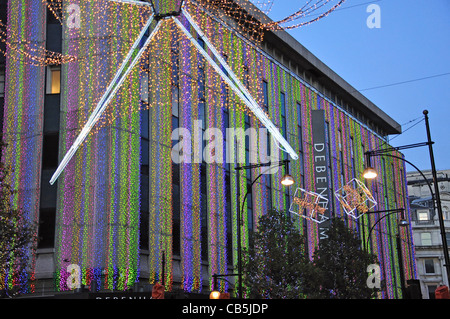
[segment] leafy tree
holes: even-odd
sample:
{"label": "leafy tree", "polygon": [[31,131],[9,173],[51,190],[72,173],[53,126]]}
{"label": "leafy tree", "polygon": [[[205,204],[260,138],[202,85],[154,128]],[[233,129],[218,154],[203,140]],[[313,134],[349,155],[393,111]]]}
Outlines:
{"label": "leafy tree", "polygon": [[[37,227],[35,223],[31,223],[24,218],[24,213],[20,210],[13,208],[11,204],[11,200],[16,191],[11,186],[8,181],[8,176],[12,171],[11,167],[0,161],[0,289],[10,293],[12,290],[17,291],[17,287],[10,287],[8,278],[21,277],[26,271],[28,264],[29,249],[35,249],[36,239],[36,231]],[[2,153],[7,144],[0,140],[0,153]]]}
{"label": "leafy tree", "polygon": [[250,298],[305,298],[303,287],[306,274],[311,270],[305,247],[305,240],[299,233],[292,221],[285,213],[275,210],[273,210],[259,218],[257,230],[254,234],[248,251],[243,254],[243,281]]}
{"label": "leafy tree", "polygon": [[360,299],[366,299],[374,297],[376,290],[372,289],[367,286],[368,272],[366,272],[368,266],[377,263],[377,257],[361,249],[361,242],[357,237],[353,230],[349,229],[341,219],[337,218],[333,218],[328,233],[328,238],[321,241],[319,248],[316,250],[313,258],[314,266],[317,271],[314,277],[310,278],[309,286],[314,288],[310,292],[309,297],[314,298]]}

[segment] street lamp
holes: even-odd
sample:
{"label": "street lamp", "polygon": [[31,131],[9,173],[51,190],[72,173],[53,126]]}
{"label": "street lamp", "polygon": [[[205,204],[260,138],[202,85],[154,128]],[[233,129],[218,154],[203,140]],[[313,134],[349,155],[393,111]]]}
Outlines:
{"label": "street lamp", "polygon": [[274,163],[270,162],[262,164],[256,164],[244,166],[239,166],[235,167],[236,171],[251,169],[262,167],[270,167],[264,172],[259,174],[252,182],[245,195],[242,204],[242,209],[240,205],[239,206],[240,200],[240,174],[238,171],[237,178],[238,191],[237,189],[238,201],[237,213],[238,227],[237,231],[238,243],[237,247],[238,253],[238,290],[239,296],[241,299],[243,294],[242,281],[242,272],[241,231],[242,222],[241,219],[241,209],[242,211],[247,197],[252,188],[253,184],[266,172],[273,168],[283,166],[285,167],[285,174],[280,182],[284,186],[289,187],[295,183],[295,181],[291,175],[289,175],[289,160],[284,160]]}
{"label": "street lamp", "polygon": [[398,226],[401,227],[409,225],[409,224],[405,218],[404,215],[405,208],[398,208],[400,209],[382,210],[378,211],[368,212],[365,214],[385,213],[387,213],[377,220],[371,228],[368,233],[367,244],[366,246],[366,242],[364,242],[364,246],[365,250],[367,250],[368,242],[370,239],[371,233],[377,224],[384,218],[390,215],[401,212],[401,217],[399,221],[398,222]]}
{"label": "street lamp", "polygon": [[[449,255],[444,223],[443,214],[438,183],[433,150],[432,146],[434,143],[431,139],[430,126],[429,128],[428,110],[423,111],[424,116],[427,136],[427,142],[413,144],[396,147],[389,147],[384,149],[369,151],[364,154],[366,157],[366,168],[363,174],[364,178],[374,178],[378,175],[371,165],[370,158],[377,156],[387,156],[401,160],[413,166],[421,175],[429,187],[432,198],[433,208],[435,211],[437,208],[443,250],[448,283],[450,283],[450,259]],[[392,151],[397,151],[405,149],[420,147],[422,146],[428,146],[434,187],[434,193],[431,184],[422,171],[413,164],[402,157],[396,156],[388,153]]]}
{"label": "street lamp", "polygon": [[374,168],[369,166],[369,167],[366,168],[363,173],[363,177],[366,179],[373,179],[377,177],[378,175],[377,171]]}
{"label": "street lamp", "polygon": [[[368,214],[381,213],[387,213],[377,220],[374,224],[369,231],[367,240],[367,244],[371,237],[371,233],[377,224],[384,218],[390,215],[401,212],[401,217],[397,224],[396,244],[398,257],[400,265],[399,266],[402,295],[404,299],[406,295],[406,288],[404,280],[403,261],[402,253],[401,249],[400,228],[409,225],[407,221],[404,216],[404,207],[399,209],[383,210],[371,212],[368,212]],[[364,246],[365,250],[367,250],[366,246],[366,242],[364,240]]]}
{"label": "street lamp", "polygon": [[295,181],[291,175],[287,174],[285,174],[281,180],[281,184],[285,186],[290,186],[294,184],[295,182]]}
{"label": "street lamp", "polygon": [[[221,295],[223,295],[217,290],[216,290],[218,287],[218,279],[220,278],[232,276],[239,276],[239,274],[214,274],[212,275],[213,279],[213,289],[211,292],[209,296],[209,299],[221,299]],[[224,280],[228,282],[226,279],[222,279]],[[225,298],[228,299],[230,298]]]}

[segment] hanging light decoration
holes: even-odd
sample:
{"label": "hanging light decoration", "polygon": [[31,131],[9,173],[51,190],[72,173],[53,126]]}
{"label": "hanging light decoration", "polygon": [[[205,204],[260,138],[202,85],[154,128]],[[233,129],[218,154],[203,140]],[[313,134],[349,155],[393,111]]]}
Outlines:
{"label": "hanging light decoration", "polygon": [[[183,95],[180,99],[185,120],[198,116],[195,102],[199,97],[197,64],[207,62],[208,99],[219,92],[230,90],[234,105],[230,117],[237,127],[244,127],[244,114],[251,115],[263,125],[271,127],[273,135],[277,137],[280,113],[274,108],[269,114],[260,108],[257,97],[261,95],[260,79],[262,75],[272,83],[274,92],[278,92],[286,82],[281,68],[260,57],[250,45],[239,43],[224,27],[211,25],[211,19],[201,18],[205,16],[222,19],[233,18],[243,30],[252,30],[253,38],[261,40],[265,30],[280,30],[295,22],[301,27],[299,20],[314,9],[309,0],[303,14],[295,13],[275,24],[257,20],[245,12],[257,7],[266,12],[275,5],[275,1],[194,1],[163,1],[143,2],[131,0],[66,0],[43,0],[57,20],[63,25],[67,19],[65,8],[71,4],[79,4],[83,10],[89,10],[90,22],[99,16],[99,24],[105,27],[104,33],[99,33],[87,28],[66,29],[67,46],[63,53],[55,53],[47,50],[39,43],[21,39],[21,43],[5,33],[0,37],[7,45],[9,51],[20,57],[22,63],[43,66],[60,64],[65,67],[63,105],[67,106],[67,116],[62,122],[68,129],[62,133],[63,152],[68,151],[81,132],[85,138],[79,140],[80,151],[72,150],[73,160],[58,185],[61,196],[61,207],[57,238],[59,242],[57,254],[59,261],[72,258],[71,262],[88,258],[101,260],[102,269],[94,268],[88,262],[81,267],[83,283],[94,281],[103,276],[105,280],[105,288],[113,289],[124,288],[135,280],[137,268],[133,252],[138,250],[135,236],[128,236],[138,226],[139,199],[130,182],[139,179],[139,166],[131,164],[139,161],[139,142],[135,129],[139,124],[138,111],[170,104],[171,65],[167,63],[173,55],[174,46],[180,50],[181,68],[179,74]],[[172,239],[171,174],[170,152],[160,146],[170,141],[171,123],[170,107],[156,113],[159,125],[154,130],[153,161],[158,163],[151,173],[154,183],[150,197],[157,198],[151,212],[151,244],[150,262],[153,279],[160,280],[164,272],[167,286],[172,282],[171,258],[166,258],[165,271],[161,271],[163,255],[171,256]],[[182,219],[183,287],[190,292],[201,288],[200,209],[200,173],[198,167],[184,166],[181,170],[182,178],[188,187],[183,188]],[[214,230],[209,240],[210,262],[220,273],[226,270],[226,255],[217,242],[226,243],[226,220],[215,223],[220,212],[211,210],[208,227]],[[107,198],[106,203],[92,202],[90,175],[99,165],[107,165],[108,172],[115,180],[106,182],[108,177],[98,177],[101,182],[95,189],[100,198]],[[293,93],[302,104],[302,115],[319,106],[318,97],[299,83],[300,90]],[[158,79],[152,78],[150,97],[145,103],[139,103],[136,92],[143,90],[137,79],[147,74],[158,74]],[[87,226],[100,223],[105,216],[92,216],[88,213],[101,204],[104,211],[111,212],[107,228],[94,227],[89,231]],[[321,206],[305,201],[295,202],[311,209],[312,217],[322,222]],[[212,207],[224,207],[224,192],[217,191],[210,199]],[[211,187],[225,178],[212,169],[208,173],[208,183]],[[112,133],[107,142],[97,137],[107,134],[103,128],[117,125],[121,130]],[[236,51],[244,53],[228,63],[222,53]],[[248,86],[241,84],[245,73],[244,64],[252,71]],[[208,109],[210,122],[220,116],[222,109]],[[64,269],[59,269],[58,282],[64,283],[68,280]],[[268,205],[263,198],[256,198],[258,212]],[[274,196],[274,203],[281,208],[285,196]],[[105,241],[90,252],[88,242]],[[210,53],[197,44],[199,37],[205,41]],[[243,193],[246,185],[242,178],[241,185],[232,184]],[[306,115],[303,119],[305,128],[311,127]],[[109,16],[119,17],[123,14],[123,19],[107,20]],[[331,105],[321,102],[323,108],[332,109]],[[73,185],[86,185],[82,191]],[[210,99],[207,105],[219,105]],[[316,6],[316,10],[324,10],[325,6]],[[235,228],[237,221],[233,220],[230,227]],[[271,105],[278,105],[274,96]],[[305,140],[312,133],[305,131]],[[117,66],[109,69],[106,64]],[[118,21],[127,25],[123,28]],[[94,116],[86,123],[89,115]],[[98,92],[106,93],[97,97]]]}

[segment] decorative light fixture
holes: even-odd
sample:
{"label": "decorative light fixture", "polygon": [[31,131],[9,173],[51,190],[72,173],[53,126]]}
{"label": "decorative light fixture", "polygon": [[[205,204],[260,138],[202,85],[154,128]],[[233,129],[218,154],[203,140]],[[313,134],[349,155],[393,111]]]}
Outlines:
{"label": "decorative light fixture", "polygon": [[327,209],[326,208],[328,205],[328,199],[320,194],[306,190],[301,188],[297,188],[294,194],[293,199],[289,208],[289,212],[316,223],[319,224],[326,221],[330,218],[325,215]]}
{"label": "decorative light fixture", "polygon": [[335,192],[335,196],[341,205],[346,214],[356,219],[357,219],[366,213],[377,205],[377,202],[374,197],[370,191],[362,182],[355,178],[354,178]]}

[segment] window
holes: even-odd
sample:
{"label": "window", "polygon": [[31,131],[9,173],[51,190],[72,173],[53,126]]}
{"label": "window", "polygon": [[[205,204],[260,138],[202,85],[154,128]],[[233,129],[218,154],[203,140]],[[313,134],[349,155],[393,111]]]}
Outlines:
{"label": "window", "polygon": [[47,83],[46,92],[48,94],[59,94],[60,92],[60,82],[61,71],[59,65],[58,67],[52,66],[48,66],[47,69],[47,80],[46,85]]}
{"label": "window", "polygon": [[141,110],[140,133],[141,144],[140,155],[141,156],[140,163],[140,210],[140,248],[143,249],[149,249],[149,177],[149,111],[150,110],[146,109]]}
{"label": "window", "polygon": [[444,206],[443,209],[443,217],[445,220],[449,220],[450,219],[450,215],[449,208],[448,206]]}
{"label": "window", "polygon": [[60,135],[52,133],[54,134],[44,134],[43,140],[42,159],[42,167],[43,169],[47,169],[56,168],[58,165],[58,154],[59,140],[59,136]]}
{"label": "window", "polygon": [[144,73],[141,77],[140,81],[141,91],[141,101],[142,101],[147,104],[149,103],[149,77],[148,73]]}
{"label": "window", "polygon": [[435,272],[434,260],[432,259],[425,259],[424,262],[425,273],[430,274],[434,274]]}
{"label": "window", "polygon": [[263,96],[264,104],[263,106],[266,112],[268,113],[269,98],[268,95],[268,82],[264,80],[263,81]]}
{"label": "window", "polygon": [[5,70],[2,68],[0,68],[0,97],[4,97],[5,89]]}
{"label": "window", "polygon": [[208,199],[207,170],[207,166],[204,160],[200,165],[200,193],[201,191],[200,198],[200,220],[201,232],[200,236],[201,238],[201,256],[202,260],[208,260]]}
{"label": "window", "polygon": [[[180,214],[181,209],[180,202],[181,204],[180,193],[180,165],[172,161],[172,208],[173,212],[172,225],[172,234],[173,238],[172,243],[172,250],[174,255],[180,255],[181,249],[181,231],[180,227],[181,223]],[[180,62],[178,49],[172,51],[172,125],[172,130],[179,128],[179,121],[180,112],[179,108],[180,104],[179,83],[180,83],[179,74],[179,66]],[[172,140],[172,149],[177,142],[177,140]],[[183,156],[180,151],[180,156]]]}
{"label": "window", "polygon": [[141,136],[141,174],[149,176],[149,154],[150,150],[149,149],[150,145],[149,140],[149,110],[147,109],[143,109],[145,110],[141,110],[141,120],[140,124]]}
{"label": "window", "polygon": [[437,289],[437,285],[427,285],[429,297],[429,299],[435,299],[435,290]]}
{"label": "window", "polygon": [[429,215],[428,210],[417,210],[417,219],[420,221],[425,221],[429,220]]}
{"label": "window", "polygon": [[244,85],[248,90],[250,87],[250,80],[249,69],[245,64],[243,68],[244,72],[244,76],[243,83],[244,81]]}
{"label": "window", "polygon": [[[287,130],[286,111],[286,97],[284,92],[280,92],[280,103],[281,119],[282,133],[284,138],[287,140]],[[284,152],[282,153],[283,159],[287,159],[287,154],[288,153]]]}
{"label": "window", "polygon": [[38,236],[39,234],[38,248],[50,248],[54,247],[55,231],[55,220],[56,208],[50,208],[42,209],[41,207],[39,215],[39,223]]}
{"label": "window", "polygon": [[338,131],[339,140],[338,142],[340,161],[340,173],[341,185],[344,185],[345,181],[345,168],[344,164],[343,147],[343,138],[342,131],[340,128]]}
{"label": "window", "polygon": [[298,163],[300,167],[301,181],[300,187],[305,187],[304,184],[304,169],[303,164],[304,160],[303,155],[303,147],[302,126],[302,110],[301,105],[298,101],[296,104],[298,117],[297,118],[298,133],[299,139],[299,147],[298,152],[299,150],[299,156]]}
{"label": "window", "polygon": [[356,176],[355,165],[354,142],[353,136],[351,136],[350,139],[350,149],[351,157],[352,175],[354,179]]}
{"label": "window", "polygon": [[428,232],[424,232],[422,233],[421,234],[421,241],[422,245],[427,246],[432,245],[431,235],[432,234]]}

